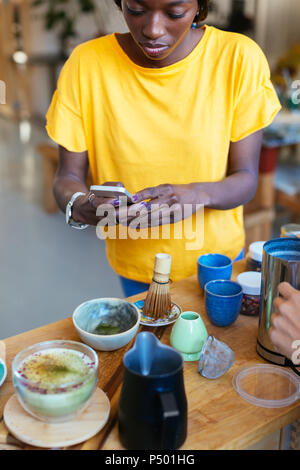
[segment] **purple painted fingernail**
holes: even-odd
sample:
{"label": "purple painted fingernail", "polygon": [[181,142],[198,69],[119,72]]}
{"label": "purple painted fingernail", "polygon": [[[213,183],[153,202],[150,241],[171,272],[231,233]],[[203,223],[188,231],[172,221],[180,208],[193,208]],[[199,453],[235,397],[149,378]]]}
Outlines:
{"label": "purple painted fingernail", "polygon": [[137,202],[138,200],[138,196],[134,195],[133,194],[131,198],[133,202]]}
{"label": "purple painted fingernail", "polygon": [[119,199],[116,199],[112,201],[112,204],[116,207],[120,206],[119,205]]}

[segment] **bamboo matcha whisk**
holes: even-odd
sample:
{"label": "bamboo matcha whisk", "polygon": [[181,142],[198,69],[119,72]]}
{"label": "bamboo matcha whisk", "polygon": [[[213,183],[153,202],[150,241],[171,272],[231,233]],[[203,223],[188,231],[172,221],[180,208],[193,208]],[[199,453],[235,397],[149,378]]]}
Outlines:
{"label": "bamboo matcha whisk", "polygon": [[170,294],[169,279],[171,268],[171,256],[164,253],[160,253],[155,256],[154,270],[153,273],[153,278],[148,292],[145,301],[144,300],[143,314],[156,320],[164,317],[170,313],[171,309],[171,301]]}

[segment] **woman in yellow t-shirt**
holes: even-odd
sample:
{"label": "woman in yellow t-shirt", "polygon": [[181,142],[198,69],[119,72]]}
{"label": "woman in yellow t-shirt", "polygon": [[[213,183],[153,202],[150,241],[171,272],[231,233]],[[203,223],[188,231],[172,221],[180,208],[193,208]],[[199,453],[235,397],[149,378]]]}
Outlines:
{"label": "woman in yellow t-shirt", "polygon": [[[207,16],[208,0],[114,0],[123,13],[129,32],[122,34],[115,33],[83,43],[75,48],[63,68],[47,116],[47,132],[59,146],[60,162],[54,185],[54,192],[60,208],[67,213],[68,223],[83,228],[85,224],[105,226],[108,217],[103,208],[104,203],[114,203],[113,221],[101,232],[106,238],[106,251],[111,266],[123,279],[137,281],[143,290],[151,280],[155,253],[166,252],[172,256],[171,278],[175,281],[196,273],[197,259],[201,254],[213,252],[225,254],[235,259],[244,246],[243,205],[253,198],[256,190],[259,159],[262,139],[262,129],[270,124],[280,109],[280,104],[270,80],[270,70],[264,54],[254,41],[243,35],[224,31],[206,25],[200,26]],[[104,199],[92,194],[86,184],[88,169],[95,184],[122,184],[132,195],[132,206],[119,206],[121,199]],[[126,296],[138,290],[124,292]]]}

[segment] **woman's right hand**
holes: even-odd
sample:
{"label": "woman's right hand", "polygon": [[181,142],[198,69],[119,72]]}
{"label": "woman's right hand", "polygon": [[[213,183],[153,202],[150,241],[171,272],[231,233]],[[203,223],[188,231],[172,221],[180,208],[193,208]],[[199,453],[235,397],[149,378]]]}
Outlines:
{"label": "woman's right hand", "polygon": [[[75,201],[73,205],[72,214],[72,219],[76,222],[92,225],[96,226],[100,220],[107,216],[105,214],[99,215],[99,210],[97,216],[97,209],[100,205],[111,204],[116,198],[101,197],[94,195],[92,191],[91,191],[85,195],[79,196]],[[124,187],[123,183],[119,182],[106,182],[102,185],[111,186],[115,186]]]}

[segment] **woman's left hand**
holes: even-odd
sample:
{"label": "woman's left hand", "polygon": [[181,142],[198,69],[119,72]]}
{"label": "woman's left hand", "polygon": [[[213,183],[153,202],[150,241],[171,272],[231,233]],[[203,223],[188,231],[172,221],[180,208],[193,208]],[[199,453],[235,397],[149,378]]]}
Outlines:
{"label": "woman's left hand", "polygon": [[195,182],[190,184],[163,184],[153,187],[146,188],[134,194],[132,197],[133,204],[129,206],[120,207],[117,214],[117,219],[121,224],[126,225],[138,223],[143,228],[151,227],[166,224],[175,223],[190,216],[209,202],[209,198],[207,194],[200,189],[200,185]]}

